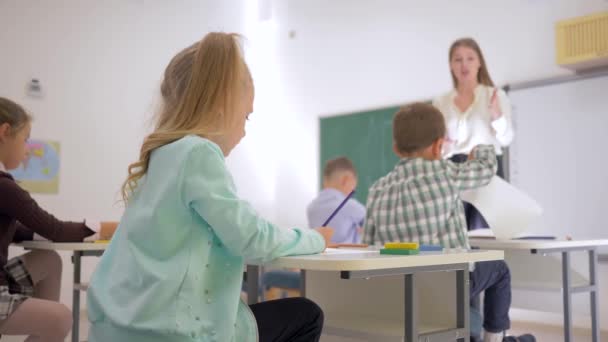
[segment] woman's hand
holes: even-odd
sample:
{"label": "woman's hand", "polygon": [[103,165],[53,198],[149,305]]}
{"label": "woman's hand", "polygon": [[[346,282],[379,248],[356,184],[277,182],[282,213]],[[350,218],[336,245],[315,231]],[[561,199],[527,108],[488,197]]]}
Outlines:
{"label": "woman's hand", "polygon": [[496,120],[502,117],[502,112],[500,108],[500,105],[497,93],[499,89],[495,88],[494,89],[494,90],[490,100],[489,110],[490,110],[492,121]]}

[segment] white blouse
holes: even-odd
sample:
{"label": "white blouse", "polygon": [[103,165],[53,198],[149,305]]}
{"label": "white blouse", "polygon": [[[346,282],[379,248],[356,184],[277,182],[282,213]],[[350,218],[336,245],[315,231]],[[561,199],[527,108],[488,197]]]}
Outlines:
{"label": "white blouse", "polygon": [[455,89],[442,96],[434,99],[433,103],[443,114],[446,120],[447,138],[444,144],[444,157],[449,157],[455,154],[467,154],[476,146],[480,144],[494,145],[497,155],[502,155],[502,146],[508,146],[513,138],[513,132],[511,108],[510,102],[506,94],[502,89],[498,89],[497,95],[499,107],[502,113],[500,118],[493,120],[490,108],[492,94],[495,88],[479,84],[474,91],[474,99],[471,105],[462,113],[454,103],[457,93]]}

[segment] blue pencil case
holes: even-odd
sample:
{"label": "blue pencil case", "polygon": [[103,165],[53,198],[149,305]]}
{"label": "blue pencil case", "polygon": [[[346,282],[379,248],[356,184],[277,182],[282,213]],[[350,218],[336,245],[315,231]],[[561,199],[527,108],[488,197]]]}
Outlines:
{"label": "blue pencil case", "polygon": [[422,252],[439,251],[443,251],[443,247],[438,245],[426,245],[422,244],[419,246],[419,250]]}

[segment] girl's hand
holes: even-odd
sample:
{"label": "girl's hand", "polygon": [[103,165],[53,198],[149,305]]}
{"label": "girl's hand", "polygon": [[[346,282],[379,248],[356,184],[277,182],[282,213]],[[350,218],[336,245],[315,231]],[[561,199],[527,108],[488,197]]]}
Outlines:
{"label": "girl's hand", "polygon": [[314,229],[318,232],[324,237],[325,241],[325,248],[327,248],[331,243],[331,237],[332,237],[334,233],[334,229],[329,227],[321,227]]}

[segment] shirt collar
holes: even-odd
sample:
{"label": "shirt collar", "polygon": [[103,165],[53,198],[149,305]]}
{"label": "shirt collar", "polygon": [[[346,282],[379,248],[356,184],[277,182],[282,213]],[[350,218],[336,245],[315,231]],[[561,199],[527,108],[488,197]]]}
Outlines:
{"label": "shirt collar", "polygon": [[7,171],[3,163],[1,161],[0,164],[0,171],[4,172],[6,173]]}
{"label": "shirt collar", "polygon": [[[486,86],[483,84],[479,83],[475,88],[474,91],[473,91],[476,96],[482,91],[483,91]],[[458,93],[455,87],[450,92],[449,94],[452,99],[454,99],[457,95]]]}
{"label": "shirt collar", "polygon": [[456,89],[454,87],[450,93],[450,106],[459,113],[464,114],[470,113],[469,112],[469,110],[475,107],[481,96],[481,92],[486,88],[483,84],[479,84],[475,87],[474,92],[474,96],[473,101],[469,106],[464,112],[461,112],[459,108],[455,104],[454,100],[458,93]]}
{"label": "shirt collar", "polygon": [[328,196],[341,197],[345,197],[345,195],[343,193],[336,189],[332,188],[326,188],[321,191],[323,195]]}

